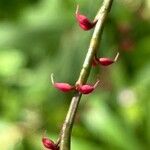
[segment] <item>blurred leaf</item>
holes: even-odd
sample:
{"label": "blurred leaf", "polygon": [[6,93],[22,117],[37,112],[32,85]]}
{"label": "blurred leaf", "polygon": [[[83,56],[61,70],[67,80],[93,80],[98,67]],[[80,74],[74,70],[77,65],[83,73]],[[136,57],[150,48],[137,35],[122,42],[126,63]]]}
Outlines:
{"label": "blurred leaf", "polygon": [[0,137],[0,149],[10,150],[14,149],[15,145],[19,142],[17,141],[21,141],[22,137],[22,135],[18,127],[12,124],[5,122],[4,123],[1,119],[0,121],[0,134],[1,132]]}
{"label": "blurred leaf", "polygon": [[109,144],[116,146],[117,150],[119,147],[120,149],[133,150],[141,149],[141,147],[138,142],[137,140],[122,123],[120,123],[120,119],[114,114],[109,109],[105,103],[97,96],[93,96],[92,99],[92,101],[88,102],[89,107],[90,107],[88,111],[85,112],[83,117],[85,125],[89,130],[92,134],[93,134],[98,138],[103,140]]}
{"label": "blurred leaf", "polygon": [[22,53],[15,49],[3,49],[5,50],[1,50],[0,53],[0,74],[4,76],[8,76],[16,74],[17,71],[23,66],[25,62],[24,55]]}

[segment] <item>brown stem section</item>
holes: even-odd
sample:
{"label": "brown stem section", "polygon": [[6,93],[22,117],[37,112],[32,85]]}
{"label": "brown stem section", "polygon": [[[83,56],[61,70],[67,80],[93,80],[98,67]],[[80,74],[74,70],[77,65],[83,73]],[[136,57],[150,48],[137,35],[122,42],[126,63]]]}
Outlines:
{"label": "brown stem section", "polygon": [[[89,48],[86,55],[85,60],[78,79],[76,83],[78,86],[78,84],[80,85],[85,84],[87,80],[90,73],[92,61],[94,56],[96,53],[99,47],[103,30],[104,24],[110,10],[113,0],[104,0],[102,5],[95,18],[98,20],[92,37],[90,43]],[[70,106],[66,117],[61,131],[60,138],[60,150],[70,150],[71,135],[72,129],[74,122],[74,120],[77,110],[82,94],[77,92],[76,92],[73,98],[72,98]]]}

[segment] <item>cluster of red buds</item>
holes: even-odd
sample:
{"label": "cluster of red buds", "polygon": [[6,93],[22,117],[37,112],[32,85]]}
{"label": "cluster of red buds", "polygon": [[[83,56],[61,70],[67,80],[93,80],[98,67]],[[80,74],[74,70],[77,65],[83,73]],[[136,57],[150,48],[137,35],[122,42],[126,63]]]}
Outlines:
{"label": "cluster of red buds", "polygon": [[[91,21],[85,16],[79,13],[79,5],[77,5],[76,12],[76,18],[78,22],[80,27],[84,30],[89,30],[93,28],[93,26],[94,28],[97,22],[97,20]],[[113,59],[105,57],[103,58],[98,58],[95,56],[93,60],[93,66],[95,66],[99,64],[103,66],[108,66],[117,61],[118,57],[119,57],[119,53],[117,53],[116,57]],[[69,86],[72,91],[73,87],[65,83],[67,88]]]}
{"label": "cluster of red buds", "polygon": [[56,144],[50,139],[46,137],[43,137],[42,140],[42,142],[45,148],[52,150],[59,150],[59,148],[58,144]]}
{"label": "cluster of red buds", "polygon": [[[68,83],[58,82],[54,82],[53,74],[51,74],[51,80],[54,87],[63,92],[69,92],[74,90],[78,91],[83,94],[88,94],[94,91],[94,89],[98,86],[99,80],[93,85],[86,84],[84,85],[72,85]],[[93,66],[99,65],[99,64],[103,66],[108,66],[114,63],[118,60],[119,54],[120,53],[117,53],[114,59],[108,58],[106,57],[98,58],[95,56],[92,63]]]}
{"label": "cluster of red buds", "polygon": [[109,57],[104,57],[98,58],[95,56],[92,63],[93,66],[99,65],[99,64],[103,66],[108,66],[114,63],[118,60],[119,54],[120,53],[117,53],[114,59],[108,58]]}
{"label": "cluster of red buds", "polygon": [[77,5],[76,12],[76,18],[78,22],[80,27],[84,30],[90,30],[91,29],[96,25],[97,21],[98,20],[91,21],[84,15],[80,14],[79,11],[79,5]]}
{"label": "cluster of red buds", "polygon": [[[69,92],[75,90],[73,91],[77,91],[83,94],[88,94],[92,92],[97,86],[99,82],[98,80],[94,85],[84,84],[86,85],[75,84],[77,85],[72,85],[68,83],[56,82],[54,82],[53,75],[52,73],[51,75],[51,80],[54,87],[63,92]],[[97,21],[98,20],[95,20],[92,22],[85,16],[79,13],[79,5],[77,5],[76,12],[76,18],[81,28],[85,30],[89,30],[93,28],[96,25]],[[108,66],[117,61],[119,54],[118,52],[114,59],[108,58],[97,58],[96,54],[95,56],[92,63],[93,66],[99,65],[99,64],[104,66]]]}
{"label": "cluster of red buds", "polygon": [[[94,84],[93,85],[87,84],[82,85],[80,84],[72,85],[68,83],[58,82],[54,82],[53,74],[51,74],[51,80],[54,87],[63,92],[77,91],[81,93],[82,94],[88,94],[94,91],[98,85],[100,81],[99,80]],[[80,27],[84,30],[89,30],[95,27],[97,20],[91,21],[85,16],[79,13],[79,5],[77,5],[76,12],[76,18],[78,22]],[[93,59],[92,65],[95,66],[99,65],[99,64],[104,66],[108,66],[116,62],[119,56],[119,53],[117,53],[114,59],[108,58],[107,57],[97,58],[96,54]],[[50,139],[46,137],[43,137],[42,140],[43,145],[48,149],[53,150],[58,150],[60,149],[58,145],[59,145],[59,142],[55,143]]]}
{"label": "cluster of red buds", "polygon": [[83,94],[89,94],[90,93],[98,86],[99,80],[93,85],[86,84],[84,85],[71,85],[67,83],[58,82],[54,82],[53,75],[52,73],[51,76],[51,80],[54,87],[63,92],[69,92],[74,90],[78,91]]}
{"label": "cluster of red buds", "polygon": [[[54,87],[63,92],[77,91],[83,94],[88,94],[94,91],[94,89],[98,86],[99,80],[93,85],[86,84],[82,85],[78,84],[74,85],[72,85],[68,83],[58,82],[54,82],[53,75],[52,73],[51,75],[51,80]],[[95,20],[92,22],[85,16],[79,13],[79,5],[77,5],[76,12],[76,18],[78,22],[80,27],[84,30],[89,30],[91,29],[96,25],[97,21],[98,20]],[[93,66],[95,66],[99,64],[105,66],[111,65],[113,63],[117,61],[119,54],[118,52],[116,56],[114,59],[108,58],[98,58],[95,56],[93,60]]]}

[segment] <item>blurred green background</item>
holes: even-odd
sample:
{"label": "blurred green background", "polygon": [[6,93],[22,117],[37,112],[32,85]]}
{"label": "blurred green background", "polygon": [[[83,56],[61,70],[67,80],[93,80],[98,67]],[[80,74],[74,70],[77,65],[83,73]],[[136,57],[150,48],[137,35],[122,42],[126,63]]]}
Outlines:
{"label": "blurred green background", "polygon": [[[20,0],[0,0],[0,150],[40,150],[44,149],[41,143],[41,138],[45,130],[47,136],[55,140],[58,135],[67,111],[73,93],[65,94],[54,89],[50,81],[50,74],[53,72],[55,76],[55,80],[59,82],[68,82],[72,84],[76,82],[86,54],[91,36],[93,31],[87,32],[81,30],[76,22],[74,13],[76,8],[76,3],[80,4],[80,11],[92,19],[95,15],[100,6],[102,0]],[[83,96],[79,107],[73,131],[72,150],[148,150],[150,141],[150,77],[150,0],[114,0],[112,9],[106,24],[99,52],[99,57],[114,57],[119,50],[120,56],[118,62],[107,68],[99,67],[92,69],[88,83],[94,83],[99,76],[101,81],[100,86],[91,94],[87,96]]]}

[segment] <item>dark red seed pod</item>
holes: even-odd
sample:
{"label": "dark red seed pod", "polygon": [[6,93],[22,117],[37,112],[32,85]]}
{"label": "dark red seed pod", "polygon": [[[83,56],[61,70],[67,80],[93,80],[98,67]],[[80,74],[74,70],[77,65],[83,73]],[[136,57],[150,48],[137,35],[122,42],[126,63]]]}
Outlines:
{"label": "dark red seed pod", "polygon": [[78,87],[78,91],[82,93],[83,94],[87,94],[91,93],[94,89],[94,87],[90,85],[83,85]]}
{"label": "dark red seed pod", "polygon": [[45,147],[51,150],[58,150],[56,144],[51,140],[49,138],[43,137],[42,140],[42,142],[44,146]]}
{"label": "dark red seed pod", "polygon": [[106,66],[110,65],[118,60],[119,54],[118,52],[114,59],[108,58],[99,58],[99,63],[104,66]]}
{"label": "dark red seed pod", "polygon": [[93,28],[97,22],[97,21],[92,22],[85,16],[79,13],[79,5],[77,5],[76,14],[76,18],[78,22],[80,27],[84,30],[89,30]]}
{"label": "dark red seed pod", "polygon": [[109,58],[100,58],[99,61],[100,64],[104,66],[107,66],[112,64],[113,62],[114,64],[114,60],[113,60]]}
{"label": "dark red seed pod", "polygon": [[71,84],[58,82],[55,83],[53,78],[53,74],[51,74],[51,79],[52,83],[54,86],[56,88],[63,92],[68,92],[74,89],[74,86],[70,85]]}
{"label": "dark red seed pod", "polygon": [[60,90],[64,92],[68,92],[74,89],[74,86],[69,85],[71,84],[65,83],[54,83],[54,87],[55,87]]}
{"label": "dark red seed pod", "polygon": [[88,94],[92,92],[93,92],[93,91],[97,86],[99,82],[98,80],[94,85],[86,85],[88,84],[84,85],[79,85],[77,88],[77,90],[83,94]]}

